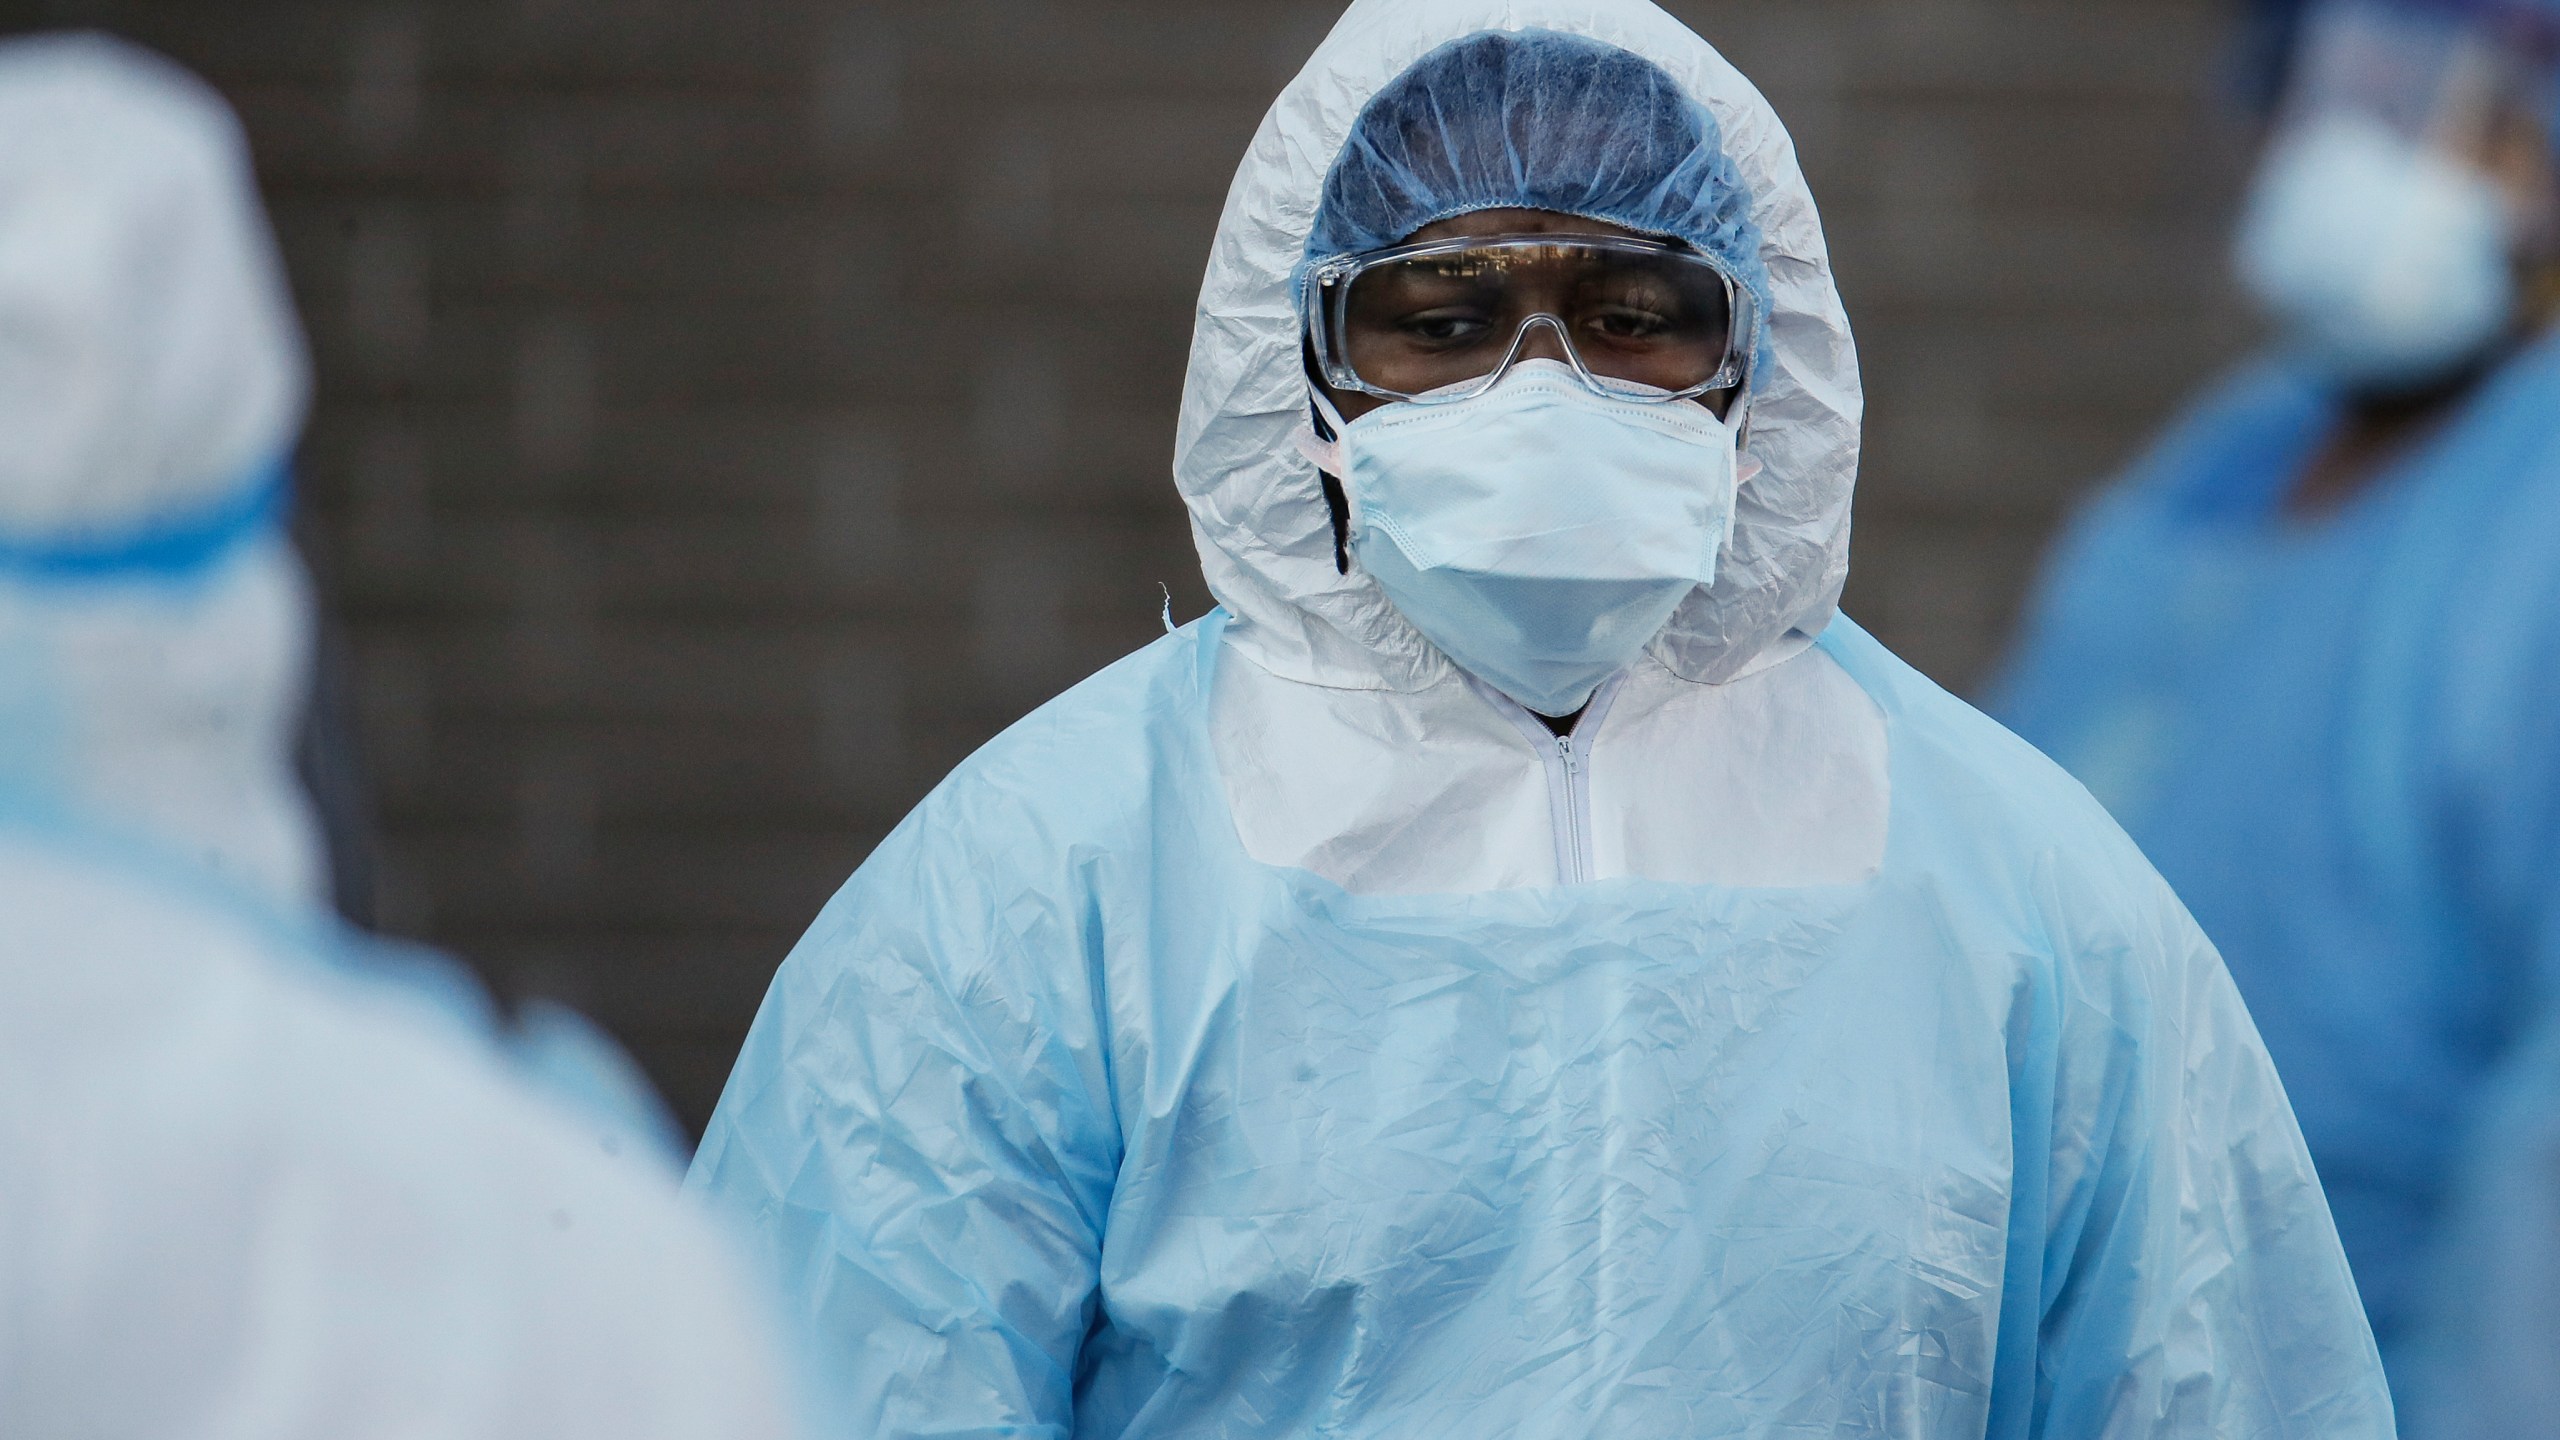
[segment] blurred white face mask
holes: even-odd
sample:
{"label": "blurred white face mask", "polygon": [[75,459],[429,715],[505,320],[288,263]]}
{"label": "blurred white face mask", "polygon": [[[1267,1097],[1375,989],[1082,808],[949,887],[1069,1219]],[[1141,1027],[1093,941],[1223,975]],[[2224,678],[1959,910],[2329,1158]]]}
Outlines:
{"label": "blurred white face mask", "polygon": [[2371,116],[2340,109],[2308,117],[2276,141],[2262,167],[2245,213],[2237,249],[2238,276],[2282,329],[2286,343],[2309,364],[2350,389],[2411,388],[2445,377],[2496,344],[2514,320],[2517,298],[2512,253],[2514,222],[2506,197],[2488,177]]}

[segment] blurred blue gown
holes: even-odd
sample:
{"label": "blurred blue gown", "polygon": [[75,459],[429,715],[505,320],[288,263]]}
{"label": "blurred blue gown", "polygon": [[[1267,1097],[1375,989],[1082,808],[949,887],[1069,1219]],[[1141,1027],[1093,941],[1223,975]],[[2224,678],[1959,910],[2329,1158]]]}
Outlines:
{"label": "blurred blue gown", "polygon": [[2337,402],[2305,377],[2271,364],[2244,372],[2211,397],[2078,520],[2057,550],[1992,710],[2082,779],[2130,831],[2221,949],[2293,1099],[2395,1383],[2449,1266],[2494,1270],[2498,1256],[2439,1254],[2439,1230],[2462,1168],[2476,1117],[2498,1102],[2502,1066],[2542,1004],[2560,953],[2560,343],[2545,342],[2510,361],[2457,414],[2338,511],[2309,520],[2285,517],[2281,500],[2337,416]]}
{"label": "blurred blue gown", "polygon": [[1889,729],[1893,819],[1881,872],[1857,885],[1756,889],[1628,880],[1438,896],[1359,895],[1242,850],[1211,749],[1209,693],[1224,620],[1213,615],[1112,666],[996,739],[930,795],[834,898],[779,972],[699,1153],[691,1184],[745,1221],[844,1386],[843,1434],[870,1436],[2387,1436],[2379,1368],[2292,1119],[2224,971],[2177,901],[2076,785],[1841,620],[1819,642],[1879,707]]}

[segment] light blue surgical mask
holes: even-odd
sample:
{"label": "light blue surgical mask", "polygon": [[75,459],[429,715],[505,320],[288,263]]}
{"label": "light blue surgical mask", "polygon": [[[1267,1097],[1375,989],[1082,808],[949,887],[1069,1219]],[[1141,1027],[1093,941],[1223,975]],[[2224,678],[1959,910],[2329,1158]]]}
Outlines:
{"label": "light blue surgical mask", "polygon": [[2415,388],[2444,377],[2486,352],[2512,325],[2517,303],[2509,206],[2489,178],[2373,117],[2341,109],[2303,121],[2273,144],[2252,193],[2236,248],[2240,278],[2281,328],[2284,341],[2304,362],[2350,389]]}
{"label": "light blue surgical mask", "polygon": [[1732,524],[1739,483],[1736,433],[1704,406],[1688,401],[1653,403],[1599,395],[1563,363],[1531,359],[1483,394],[1455,402],[1391,404],[1334,427],[1340,439],[1327,458],[1349,501],[1349,550],[1409,622],[1459,666],[1539,715],[1566,716],[1581,710],[1601,683],[1634,660],[1691,591],[1712,581]]}

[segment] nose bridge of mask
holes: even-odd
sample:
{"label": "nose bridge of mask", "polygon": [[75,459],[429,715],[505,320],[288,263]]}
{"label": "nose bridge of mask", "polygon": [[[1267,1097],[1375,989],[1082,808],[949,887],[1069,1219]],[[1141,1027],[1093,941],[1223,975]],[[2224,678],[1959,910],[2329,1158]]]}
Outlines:
{"label": "nose bridge of mask", "polygon": [[1597,395],[1559,361],[1523,361],[1499,386],[1465,402],[1389,405],[1349,423],[1340,434],[1354,547],[1387,539],[1418,569],[1559,580],[1710,580],[1732,511],[1736,458],[1732,432],[1706,408],[1690,402],[1647,403]]}

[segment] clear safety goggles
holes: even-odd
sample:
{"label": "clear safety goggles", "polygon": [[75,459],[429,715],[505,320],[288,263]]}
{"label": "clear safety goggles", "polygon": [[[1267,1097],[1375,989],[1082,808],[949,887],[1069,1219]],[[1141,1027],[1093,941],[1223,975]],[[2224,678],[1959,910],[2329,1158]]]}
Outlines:
{"label": "clear safety goggles", "polygon": [[1546,334],[1586,385],[1605,396],[1649,402],[1683,401],[1742,384],[1759,322],[1750,294],[1718,261],[1684,245],[1635,238],[1517,234],[1401,245],[1323,262],[1310,273],[1304,292],[1305,320],[1318,371],[1332,388],[1421,403],[1450,403],[1483,394]]}

